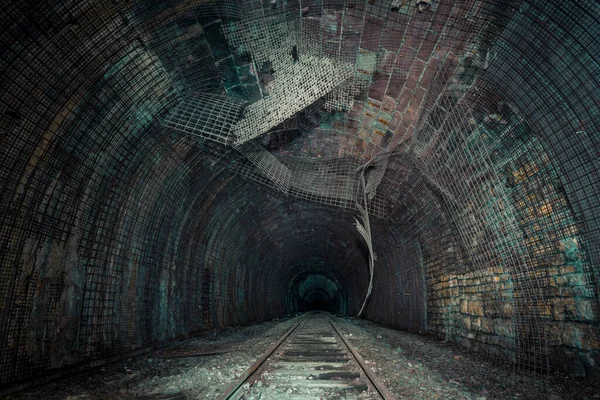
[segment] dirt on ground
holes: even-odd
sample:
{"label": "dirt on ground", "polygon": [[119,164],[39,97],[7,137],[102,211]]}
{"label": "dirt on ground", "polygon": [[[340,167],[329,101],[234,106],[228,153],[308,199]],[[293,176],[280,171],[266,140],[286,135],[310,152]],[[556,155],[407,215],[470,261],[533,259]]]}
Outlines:
{"label": "dirt on ground", "polygon": [[[600,400],[600,388],[598,383],[556,375],[544,376],[514,373],[508,368],[492,364],[480,355],[450,342],[445,342],[427,335],[407,333],[356,318],[334,318],[339,330],[398,399],[467,399],[472,400],[503,399]],[[215,399],[283,334],[296,322],[296,317],[249,326],[211,331],[189,340],[178,342],[154,352],[95,369],[73,374],[8,395],[0,397],[12,399],[119,399],[147,398],[156,399]]]}
{"label": "dirt on ground", "polygon": [[0,397],[10,399],[135,399],[139,398],[154,399],[215,399],[241,374],[295,323],[296,318],[287,318],[241,327],[216,330],[205,333],[193,339],[175,343],[152,353],[91,370],[67,376],[48,383],[29,387],[23,391]]}
{"label": "dirt on ground", "polygon": [[397,398],[410,399],[469,399],[477,400],[498,399],[591,400],[600,399],[600,384],[580,379],[580,380],[558,375],[543,375],[528,373],[515,373],[507,366],[493,365],[480,354],[466,349],[455,343],[445,341],[426,335],[409,333],[382,326],[363,319],[349,318],[336,318],[335,320],[344,337],[355,347],[371,368]]}

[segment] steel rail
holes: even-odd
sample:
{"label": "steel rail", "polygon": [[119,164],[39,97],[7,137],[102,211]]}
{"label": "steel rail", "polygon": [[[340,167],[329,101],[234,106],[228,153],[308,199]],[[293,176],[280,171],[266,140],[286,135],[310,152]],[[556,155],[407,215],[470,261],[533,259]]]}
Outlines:
{"label": "steel rail", "polygon": [[383,383],[366,364],[365,360],[362,357],[344,337],[339,331],[331,319],[327,314],[325,317],[333,329],[333,330],[339,337],[345,345],[350,352],[353,358],[363,371],[370,382],[376,390],[381,397],[386,400],[396,400],[395,396],[387,389]]}
{"label": "steel rail", "polygon": [[[253,376],[258,372],[261,368],[293,333],[315,312],[311,312],[303,316],[296,324],[280,337],[278,341],[268,348],[266,352],[251,365],[238,379],[228,386],[224,393],[217,399],[222,400],[228,400],[233,399],[238,400],[243,397],[244,393],[239,393],[241,387]],[[365,361],[360,355],[344,337],[337,328],[328,314],[323,314],[332,329],[332,332],[337,335],[349,352],[349,354],[364,373],[365,376],[381,398],[387,400],[396,400],[395,396],[387,389],[382,381],[370,370]]]}
{"label": "steel rail", "polygon": [[309,316],[314,313],[307,313],[290,329],[275,343],[244,372],[238,379],[228,386],[224,393],[217,399],[222,400],[239,399],[244,395],[236,392],[248,381],[250,377],[254,375],[259,369],[283,343]]}

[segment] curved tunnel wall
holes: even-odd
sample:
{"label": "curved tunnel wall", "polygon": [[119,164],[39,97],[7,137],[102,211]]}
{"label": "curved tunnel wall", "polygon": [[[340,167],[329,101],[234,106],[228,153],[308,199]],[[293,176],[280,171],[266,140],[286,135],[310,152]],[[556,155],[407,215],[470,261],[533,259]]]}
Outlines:
{"label": "curved tunnel wall", "polygon": [[[402,327],[415,318],[398,319],[375,310],[383,304],[395,303],[394,311],[408,315],[415,307],[406,303],[411,297],[405,285],[426,287],[426,330],[484,352],[494,359],[512,361],[520,370],[560,368],[574,375],[594,374],[598,364],[598,223],[593,213],[598,210],[598,136],[595,128],[598,111],[598,83],[592,72],[598,69],[597,44],[591,37],[598,28],[598,6],[585,3],[518,2],[506,7],[489,6],[489,19],[502,23],[503,29],[497,29],[490,43],[457,58],[447,56],[428,85],[444,89],[425,95],[412,140],[408,144],[417,158],[410,178],[403,178],[410,192],[394,215],[402,254],[396,253],[404,267],[396,269],[383,262],[368,317]],[[425,285],[418,277],[424,273]],[[497,60],[487,65],[486,58]]]}
{"label": "curved tunnel wall", "polygon": [[[235,80],[235,60],[220,33],[220,16],[202,2],[143,2],[63,3],[12,2],[2,10],[1,106],[0,301],[0,383],[18,381],[38,372],[109,357],[205,329],[249,323],[293,312],[289,285],[302,269],[334,277],[347,295],[345,311],[355,315],[363,301],[368,280],[366,248],[353,225],[356,212],[289,198],[233,174],[219,148],[164,129],[157,120],[167,112],[184,90],[218,91]],[[525,369],[565,368],[583,375],[598,367],[598,268],[600,264],[598,95],[598,6],[591,2],[435,2],[430,11],[390,14],[386,5],[365,6],[370,30],[380,35],[365,46],[399,55],[399,64],[390,71],[376,73],[364,104],[393,105],[389,145],[407,152],[395,156],[379,190],[402,192],[388,220],[372,218],[377,268],[366,317],[386,324],[454,340]],[[253,85],[241,85],[239,96],[254,97]]]}

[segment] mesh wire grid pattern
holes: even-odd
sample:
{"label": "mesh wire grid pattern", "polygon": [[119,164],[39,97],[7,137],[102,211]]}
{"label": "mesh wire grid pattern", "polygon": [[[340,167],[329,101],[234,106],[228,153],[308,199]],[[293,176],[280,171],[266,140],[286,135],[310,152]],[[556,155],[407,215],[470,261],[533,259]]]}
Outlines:
{"label": "mesh wire grid pattern", "polygon": [[[138,338],[123,333],[117,340],[115,326],[117,316],[111,308],[121,279],[128,279],[117,267],[103,269],[103,257],[100,253],[108,247],[108,236],[101,235],[116,223],[117,204],[125,206],[135,204],[143,209],[148,197],[128,198],[122,195],[147,183],[146,190],[158,195],[160,175],[150,178],[152,157],[148,157],[161,141],[140,141],[138,151],[133,151],[136,132],[150,121],[145,116],[156,112],[168,104],[168,99],[137,104],[139,110],[126,113],[124,118],[116,118],[120,109],[126,109],[136,102],[133,95],[143,93],[151,97],[155,89],[169,94],[169,78],[156,59],[117,32],[120,26],[105,18],[116,10],[111,6],[99,7],[98,14],[90,13],[77,27],[53,31],[42,24],[35,27],[45,35],[30,43],[31,49],[44,49],[37,60],[28,63],[26,71],[40,71],[39,80],[58,75],[63,79],[54,82],[53,101],[44,96],[23,98],[23,94],[34,91],[36,80],[31,78],[26,85],[18,79],[4,81],[2,111],[19,109],[14,118],[2,119],[2,132],[11,132],[8,136],[2,135],[4,193],[21,184],[24,191],[17,202],[38,211],[29,217],[17,212],[12,199],[3,198],[1,215],[6,223],[11,222],[3,231],[2,266],[18,263],[17,253],[27,248],[23,237],[51,239],[70,248],[77,246],[81,258],[65,256],[64,261],[72,268],[69,277],[56,273],[50,275],[45,264],[30,266],[31,272],[3,267],[2,303],[11,312],[3,313],[2,356],[0,381],[6,382],[28,376],[32,370],[49,368],[57,363],[49,349],[53,348],[50,339],[40,337],[28,338],[20,329],[32,320],[43,326],[53,326],[61,292],[73,287],[76,295],[84,297],[79,329],[71,324],[79,317],[65,318],[61,329],[66,332],[79,331],[81,340],[79,350],[61,361],[67,364],[117,353],[122,349],[136,348],[136,343],[152,340],[142,334]],[[81,35],[98,24],[105,24],[106,31],[92,38],[99,44],[94,47],[96,57],[122,57],[120,72],[109,70],[101,83],[109,83],[109,87],[99,88],[94,97],[102,113],[93,107],[76,103],[87,96],[79,87],[94,84],[90,81],[102,64],[91,59],[81,62],[89,52],[90,43],[80,46]],[[122,163],[112,165],[99,154],[84,161],[83,154],[99,150],[130,160],[129,168],[147,164],[138,181],[133,180],[116,187],[99,203],[100,198],[89,198],[103,181],[124,172]],[[41,143],[45,154],[54,154],[53,158],[22,163],[15,157],[10,156],[18,147],[29,154],[39,143],[35,140],[20,140],[21,136],[32,135],[37,124],[50,127]],[[136,251],[130,240],[152,224],[149,217],[139,212],[135,228],[109,242],[117,250],[112,261],[119,263],[118,252]],[[19,71],[28,55],[12,53],[2,63],[3,74],[11,75]],[[71,13],[61,7],[47,9],[42,21],[60,21]],[[81,230],[73,234],[89,207],[96,207],[96,213]],[[100,125],[114,134],[108,141],[105,135],[91,136],[84,133]],[[22,17],[16,3],[3,12],[3,19],[13,15],[16,22]],[[47,281],[41,296],[34,299],[36,279]],[[32,360],[23,358],[31,348],[41,348],[42,356]],[[26,117],[33,104],[47,108],[35,117]],[[80,119],[78,124],[65,128],[72,115],[79,112]],[[149,298],[153,298],[152,288],[141,284],[139,290]],[[156,254],[146,253],[144,257],[149,266],[157,259]],[[39,303],[40,313],[33,316],[28,315],[28,309]],[[33,189],[44,182],[54,188],[50,191]],[[144,307],[141,303],[137,318],[148,318]],[[22,183],[14,179],[26,170],[26,177]],[[14,246],[5,247],[7,237],[13,237]],[[136,212],[127,217],[123,216],[122,223],[127,224]],[[60,185],[54,184],[57,174],[64,179]],[[77,171],[64,167],[74,163],[78,165]],[[24,296],[10,301],[11,295]],[[69,201],[63,202],[56,201],[62,196]],[[21,40],[35,39],[26,35]],[[42,10],[30,10],[34,15]],[[61,136],[61,145],[56,139]]]}
{"label": "mesh wire grid pattern", "polygon": [[245,111],[244,118],[235,125],[234,130],[237,139],[236,144],[240,144],[254,138],[258,137],[286,120],[316,101],[345,80],[350,74],[346,68],[338,66],[329,60],[308,56],[275,74],[275,80],[270,84],[268,96],[248,106]]}
{"label": "mesh wire grid pattern", "polygon": [[[561,252],[570,246],[575,253],[566,257],[565,264],[580,263],[582,257],[573,211],[567,208],[561,183],[555,170],[550,167],[550,158],[523,118],[508,106],[495,113],[479,114],[476,119],[465,103],[472,100],[468,93],[452,89],[453,93],[439,95],[433,108],[445,113],[431,112],[412,141],[411,151],[418,161],[411,169],[418,170],[422,183],[417,192],[436,192],[448,215],[447,223],[458,236],[453,239],[463,255],[462,262],[453,262],[445,275],[431,278],[438,280],[438,291],[443,292],[447,286],[457,291],[453,299],[445,299],[443,305],[456,304],[431,319],[441,325],[445,335],[456,335],[481,342],[476,348],[512,361],[519,370],[547,371],[552,345],[556,346],[556,332],[561,329],[564,294],[568,288],[557,288],[565,278],[551,275],[576,270],[573,284],[586,311],[578,316],[584,328],[594,318],[592,301],[595,286],[591,264],[584,268],[560,265],[560,257],[556,260],[555,245]],[[431,211],[413,212],[403,215],[410,230],[440,223],[426,222]],[[478,293],[477,286],[483,281],[494,282],[496,288],[483,295]],[[404,186],[418,188],[408,183],[413,179],[406,169],[398,176],[406,182]],[[457,325],[449,316],[457,310],[466,317]],[[410,205],[418,195],[407,201],[405,193],[402,204]],[[483,305],[485,314],[470,310]],[[433,263],[429,267],[434,271],[440,267]],[[503,332],[502,337],[487,336]],[[459,295],[462,290],[471,295]],[[579,274],[587,270],[585,278]],[[540,195],[530,193],[539,190]],[[473,326],[473,314],[477,325]]]}
{"label": "mesh wire grid pattern", "polygon": [[[530,322],[528,318],[535,318],[540,311],[536,303],[543,295],[538,280],[530,275],[531,257],[522,245],[525,239],[518,226],[516,210],[512,209],[499,172],[489,159],[487,143],[477,139],[481,134],[468,110],[459,103],[447,114],[448,118],[431,138],[429,142],[422,143],[421,149],[417,150],[428,169],[427,173],[449,191],[443,195],[450,197],[446,202],[452,222],[469,257],[469,266],[474,271],[480,271],[497,263],[496,253],[502,254],[502,271],[507,271],[512,279],[508,288],[518,293],[507,303],[504,284],[498,285],[497,294],[486,296],[487,308],[502,310],[508,304],[515,313],[506,337],[516,337],[510,357],[514,362],[520,357],[519,364],[542,369],[548,362],[546,356],[548,343],[542,321]],[[456,172],[468,167],[471,162],[478,165],[477,173],[485,175],[485,179],[462,183],[456,180]],[[452,135],[467,146],[448,146],[448,141]],[[528,333],[519,337],[514,332],[527,329]],[[505,341],[501,350],[511,352]],[[494,324],[507,324],[503,319]],[[499,233],[494,234],[492,229],[499,229]],[[523,354],[522,349],[527,349],[529,354]]]}
{"label": "mesh wire grid pattern", "polygon": [[[341,54],[342,34],[338,39],[339,51],[327,52],[313,41],[318,38],[311,36],[306,23],[301,34],[295,31],[300,23],[296,18],[284,13],[275,16],[234,22],[224,25],[222,29],[231,46],[238,47],[251,52],[254,65],[261,65],[266,62],[272,63],[278,72],[274,72],[275,82],[271,83],[269,96],[249,106],[244,119],[236,123],[237,145],[258,136],[284,121],[322,96],[350,73],[348,67],[339,71],[326,55],[346,62],[353,58],[347,54]],[[319,166],[312,172],[303,167],[295,171],[293,180],[296,191],[306,198],[320,197],[332,204],[345,204],[355,200],[353,192],[356,184],[355,172],[346,173],[342,164],[334,168],[345,172],[337,177],[333,168],[324,166],[326,173],[319,173]],[[206,120],[215,108],[223,109],[212,105],[202,112],[184,111],[192,107],[197,110],[208,104],[185,100],[167,119],[166,125],[190,133],[203,133],[206,138],[228,143],[230,134],[216,134],[205,127],[209,124],[219,126],[220,122],[215,115],[210,122]],[[251,144],[238,148],[258,169],[258,173],[264,175],[276,188],[288,193],[290,172],[256,144]],[[292,59],[289,53],[296,37],[302,37],[301,42],[310,43],[310,48],[300,45],[306,52],[299,63]],[[376,57],[374,53],[357,63],[358,74],[374,70]],[[345,90],[357,93],[356,89],[346,85]],[[361,76],[363,88],[367,85],[368,80]],[[217,97],[204,95],[206,101]],[[229,131],[229,119],[223,130]],[[297,94],[310,94],[305,98]],[[356,58],[356,48],[351,53]],[[309,54],[321,56],[317,58]]]}
{"label": "mesh wire grid pattern", "polygon": [[[565,349],[585,359],[598,341],[599,190],[597,41],[598,15],[595,2],[434,2],[421,14],[407,1],[398,12],[390,12],[391,2],[324,2],[298,3],[309,8],[304,21],[314,20],[320,35],[325,15],[339,13],[360,23],[360,42],[370,66],[377,53],[372,82],[385,82],[383,93],[396,101],[390,124],[395,139],[386,146],[398,149],[390,158],[373,200],[396,229],[404,250],[399,258],[406,276],[423,276],[427,301],[425,306],[390,301],[372,304],[403,305],[414,313],[426,313],[426,330],[482,351],[492,361],[508,360],[516,370],[543,372]],[[193,81],[180,72],[194,50],[180,19],[228,16],[200,1],[168,9],[157,2],[80,4],[76,6],[42,4],[31,11],[12,3],[0,12],[2,43],[16,43],[3,49],[0,111],[2,168],[1,295],[9,312],[2,312],[0,381],[8,382],[56,365],[53,337],[28,336],[32,321],[52,333],[60,320],[64,332],[79,332],[78,342],[62,360],[67,364],[101,358],[150,344],[153,339],[155,305],[163,266],[191,286],[200,283],[202,315],[196,315],[199,305],[190,299],[190,318],[209,322],[214,270],[186,271],[163,261],[164,254],[173,254],[177,238],[165,245],[171,226],[185,217],[168,210],[178,192],[190,203],[197,194],[184,191],[194,175],[190,166],[209,153],[212,162],[225,161],[222,149],[205,143],[203,153],[188,155],[190,145],[173,139],[150,120],[175,105],[175,95],[186,90]],[[347,194],[356,169],[369,154],[354,142],[335,155],[351,157],[358,153],[357,161],[329,161],[325,169],[312,160],[297,162],[280,157],[281,164],[322,177],[295,188],[291,179],[288,193],[314,201],[354,208],[354,198]],[[69,248],[78,256],[63,255],[70,272],[48,275],[48,267],[23,256],[56,245],[54,252]],[[56,316],[63,290],[73,290],[83,298],[81,312]],[[255,180],[277,186],[248,160],[231,158],[231,168]],[[269,5],[248,1],[248,10],[230,6],[229,16],[243,18],[250,9],[253,18],[272,13]],[[383,97],[370,91],[353,97],[354,104],[382,103]],[[172,180],[168,172],[188,170],[189,180]],[[164,154],[181,154],[175,163],[160,164]],[[346,136],[359,137],[349,126],[341,126]],[[35,283],[48,282],[40,298]],[[128,282],[137,284],[138,293],[128,293]],[[127,267],[132,264],[152,266],[138,270]],[[433,79],[425,63],[435,64]],[[129,315],[133,328],[121,319]]]}
{"label": "mesh wire grid pattern", "polygon": [[233,126],[239,121],[243,111],[243,103],[237,102],[225,96],[194,92],[184,97],[176,108],[165,117],[163,124],[167,127],[175,129],[184,133],[195,135],[223,144],[232,144],[235,138],[233,134]]}
{"label": "mesh wire grid pattern", "polygon": [[277,189],[288,195],[291,183],[293,174],[291,170],[279,161],[276,157],[259,145],[254,142],[249,142],[236,147],[236,150],[242,154],[256,167],[256,171],[265,177]]}
{"label": "mesh wire grid pattern", "polygon": [[[236,148],[245,156],[247,160],[237,159],[227,167],[236,173],[289,195],[323,204],[352,209],[356,209],[356,202],[361,199],[362,194],[358,184],[357,169],[361,166],[354,159],[338,160],[315,160],[307,158],[275,156],[252,142],[249,142]],[[377,195],[369,201],[369,213],[377,217],[384,218],[390,208],[382,196]]]}
{"label": "mesh wire grid pattern", "polygon": [[292,63],[291,52],[294,43],[297,39],[297,19],[292,13],[284,13],[271,16],[263,16],[258,18],[250,19],[246,17],[240,21],[231,22],[222,26],[222,31],[230,46],[238,48],[243,52],[251,52],[253,62],[258,68],[262,67],[263,63],[272,63],[272,67],[278,69],[287,67]]}
{"label": "mesh wire grid pattern", "polygon": [[341,62],[340,57],[332,58],[319,49],[318,44],[314,44],[307,50],[300,44],[307,41],[305,31],[299,28],[298,12],[294,14],[285,13],[270,17],[233,22],[223,26],[223,32],[232,47],[251,53],[254,69],[261,70],[268,65],[275,79],[266,88],[268,96],[249,106],[243,119],[235,126],[239,144],[262,135],[333,90],[350,76],[350,67]]}
{"label": "mesh wire grid pattern", "polygon": [[352,68],[352,76],[325,96],[325,109],[329,111],[337,110],[346,111],[352,109],[354,98],[362,92],[369,86],[376,65],[376,53],[370,52],[364,49],[359,50],[363,20],[355,17],[357,13],[349,12],[344,3],[330,9],[322,9],[318,12],[309,7],[302,15],[299,22],[300,29],[299,40],[299,50],[301,54],[307,54],[336,60]]}

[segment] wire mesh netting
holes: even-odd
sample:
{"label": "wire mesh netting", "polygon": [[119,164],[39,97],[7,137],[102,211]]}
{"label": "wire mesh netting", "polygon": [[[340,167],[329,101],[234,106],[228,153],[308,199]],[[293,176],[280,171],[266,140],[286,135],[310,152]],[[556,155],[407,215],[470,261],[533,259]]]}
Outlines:
{"label": "wire mesh netting", "polygon": [[[261,282],[252,275],[266,266],[258,255],[246,265],[235,259],[238,240],[210,230],[219,218],[211,214],[211,205],[243,198],[245,180],[234,180],[234,173],[298,199],[355,210],[366,193],[374,254],[373,291],[364,311],[366,317],[409,330],[427,332],[481,352],[490,362],[505,362],[518,372],[564,369],[584,375],[599,365],[600,187],[599,85],[600,13],[596,1],[453,1],[339,0],[257,1],[151,1],[117,2],[12,2],[0,11],[1,72],[0,89],[0,383],[25,380],[42,371],[115,356],[221,323],[252,322],[232,317],[242,282]],[[275,226],[292,225],[293,220],[269,220]],[[222,272],[229,263],[237,268],[231,277]],[[271,316],[263,309],[253,312],[257,319]],[[323,239],[325,248],[338,242]],[[261,239],[249,236],[252,246]]]}
{"label": "wire mesh netting", "polygon": [[331,60],[308,56],[304,56],[301,61],[274,73],[275,79],[268,87],[269,96],[248,106],[241,121],[237,123],[234,129],[238,144],[260,136],[299,112],[323,96],[345,80],[349,76],[349,72],[343,67],[336,66]]}
{"label": "wire mesh netting", "polygon": [[223,144],[232,144],[235,138],[233,131],[233,127],[240,119],[244,109],[242,103],[232,100],[225,96],[215,95],[204,93],[190,93],[180,103],[175,110],[168,114],[162,123],[167,127],[175,129],[188,134],[200,136],[200,137]]}
{"label": "wire mesh netting", "polygon": [[254,142],[249,142],[235,148],[248,159],[256,168],[253,172],[248,171],[248,173],[255,173],[255,171],[262,175],[279,190],[286,194],[289,193],[290,186],[293,179],[292,171],[269,152]]}

